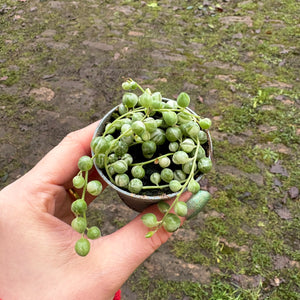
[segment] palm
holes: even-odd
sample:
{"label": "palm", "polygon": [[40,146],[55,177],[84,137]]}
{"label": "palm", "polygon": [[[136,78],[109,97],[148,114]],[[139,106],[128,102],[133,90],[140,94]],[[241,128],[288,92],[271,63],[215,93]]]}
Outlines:
{"label": "palm", "polygon": [[[139,216],[121,229],[112,234],[101,238],[92,242],[92,251],[85,257],[78,256],[74,250],[74,245],[81,235],[72,229],[70,224],[74,216],[71,211],[71,204],[75,199],[67,192],[72,185],[71,181],[78,171],[77,164],[78,159],[89,152],[89,145],[96,123],[68,136],[60,145],[55,148],[27,174],[0,192],[0,264],[1,268],[0,277],[1,284],[0,288],[1,296],[8,299],[100,299],[111,299],[116,292],[136,268],[164,242],[171,236],[161,228],[152,238],[144,239],[148,229],[142,223]],[[156,207],[151,207],[147,212],[159,213]],[[89,203],[94,199],[87,197],[85,201]]]}

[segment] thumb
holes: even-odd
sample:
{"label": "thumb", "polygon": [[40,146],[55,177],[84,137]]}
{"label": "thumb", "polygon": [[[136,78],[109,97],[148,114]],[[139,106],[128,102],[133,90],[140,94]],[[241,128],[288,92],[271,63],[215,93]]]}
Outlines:
{"label": "thumb", "polygon": [[[157,215],[162,215],[159,211],[156,205],[152,205],[128,224],[112,234],[106,236],[95,242],[99,242],[94,247],[98,249],[93,252],[96,256],[100,254],[101,258],[108,254],[109,259],[107,261],[109,265],[105,267],[111,271],[113,280],[116,285],[115,287],[118,288],[122,285],[141,263],[153,253],[164,243],[168,240],[172,233],[167,232],[164,228],[160,228],[152,237],[146,239],[145,235],[150,230],[142,223],[141,216],[146,213],[153,213]],[[187,201],[190,197],[191,193],[187,192],[180,197],[180,201]],[[102,268],[103,266],[103,260],[100,261]],[[181,221],[185,221],[183,217]],[[108,251],[108,253],[104,253],[104,251]]]}

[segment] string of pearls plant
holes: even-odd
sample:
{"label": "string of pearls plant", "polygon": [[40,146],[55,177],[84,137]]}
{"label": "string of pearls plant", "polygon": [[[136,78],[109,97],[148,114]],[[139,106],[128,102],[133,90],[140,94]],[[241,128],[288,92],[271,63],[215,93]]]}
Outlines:
{"label": "string of pearls plant", "polygon": [[[200,186],[195,177],[210,171],[212,167],[212,162],[203,146],[207,141],[207,135],[205,131],[211,127],[211,119],[203,118],[187,110],[191,99],[185,91],[179,94],[176,101],[172,100],[164,101],[160,92],[151,92],[148,88],[144,90],[139,84],[130,78],[121,85],[125,92],[122,98],[122,102],[107,124],[103,133],[91,140],[92,157],[86,156],[81,157],[78,162],[79,172],[73,179],[74,188],[82,189],[81,198],[74,201],[71,208],[76,217],[72,222],[71,226],[83,236],[75,244],[75,251],[82,256],[87,255],[90,249],[89,239],[94,239],[100,237],[100,229],[94,226],[88,229],[86,216],[87,204],[85,200],[86,193],[96,196],[102,192],[102,184],[97,180],[88,181],[88,173],[94,164],[103,171],[112,183],[120,188],[135,194],[154,195],[178,193],[171,205],[163,201],[158,203],[159,210],[164,214],[161,220],[157,219],[156,215],[149,213],[142,215],[142,221],[149,229],[146,238],[152,237],[162,226],[167,232],[174,232],[180,227],[180,218],[187,215],[187,204],[178,199],[185,189],[195,194],[200,190]],[[139,91],[139,95],[134,91]]]}

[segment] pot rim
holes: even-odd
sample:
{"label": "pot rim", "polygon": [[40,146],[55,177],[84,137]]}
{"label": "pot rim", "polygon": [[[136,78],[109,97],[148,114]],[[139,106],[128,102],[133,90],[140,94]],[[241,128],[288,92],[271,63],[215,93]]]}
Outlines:
{"label": "pot rim", "polygon": [[[133,197],[145,201],[149,200],[149,202],[164,200],[170,199],[176,197],[176,195],[181,191],[169,194],[163,194],[155,196],[142,195],[131,193],[127,191],[120,188],[111,182],[98,166],[94,163],[94,165],[101,178],[110,186],[115,190],[116,190],[118,194],[122,194],[128,197]],[[113,112],[115,112],[119,105],[117,105],[105,114],[103,118],[99,121],[99,123],[93,135],[93,138],[97,137],[99,134],[102,127],[110,118]],[[203,130],[207,133],[209,147],[208,152],[208,156],[211,160],[213,151],[211,136],[209,130]],[[199,115],[191,109],[187,107],[186,109],[190,112],[195,115]],[[175,100],[163,97],[162,100],[165,101],[175,101]],[[195,180],[198,181],[202,178],[204,174],[200,174]],[[94,153],[92,149],[91,152],[92,156],[94,156]],[[183,191],[186,191],[187,187],[186,189]]]}

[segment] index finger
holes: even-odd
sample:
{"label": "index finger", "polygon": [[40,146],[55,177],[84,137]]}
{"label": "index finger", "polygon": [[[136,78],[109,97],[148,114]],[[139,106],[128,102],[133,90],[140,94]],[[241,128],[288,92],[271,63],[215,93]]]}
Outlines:
{"label": "index finger", "polygon": [[46,179],[47,182],[58,185],[63,185],[71,180],[78,171],[78,161],[81,156],[88,155],[90,154],[90,143],[92,139],[94,132],[97,128],[98,122],[95,122],[84,128],[70,133],[55,147],[32,169],[32,172],[37,172],[40,178]]}

